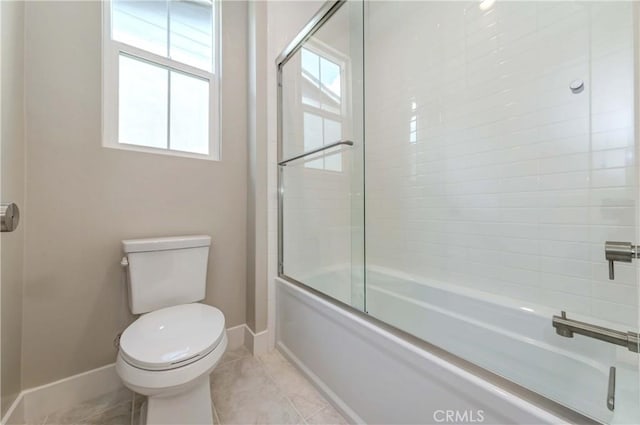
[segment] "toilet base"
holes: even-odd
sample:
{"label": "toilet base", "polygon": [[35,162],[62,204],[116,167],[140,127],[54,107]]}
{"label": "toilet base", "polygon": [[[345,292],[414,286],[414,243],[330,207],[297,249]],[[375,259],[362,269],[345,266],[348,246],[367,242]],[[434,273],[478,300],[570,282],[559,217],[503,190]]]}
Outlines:
{"label": "toilet base", "polygon": [[221,359],[227,347],[228,339],[225,331],[221,342],[214,350],[190,364],[173,369],[156,371],[140,369],[127,363],[119,352],[116,361],[116,371],[128,388],[141,395],[147,396],[146,409],[141,412],[141,423],[148,425],[164,424],[169,425],[213,425],[213,417],[210,384],[210,375]]}
{"label": "toilet base", "polygon": [[145,411],[141,411],[141,423],[148,425],[164,424],[169,425],[181,424],[188,425],[209,425],[213,424],[212,404],[210,389],[209,375],[205,375],[199,381],[194,383],[185,391],[167,396],[154,395],[147,398]]}

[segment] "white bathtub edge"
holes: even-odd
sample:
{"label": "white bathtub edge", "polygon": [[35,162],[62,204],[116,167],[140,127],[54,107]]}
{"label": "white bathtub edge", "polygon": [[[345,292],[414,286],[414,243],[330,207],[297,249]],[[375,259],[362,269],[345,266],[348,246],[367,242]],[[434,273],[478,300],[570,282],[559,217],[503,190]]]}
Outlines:
{"label": "white bathtub edge", "polygon": [[277,349],[305,375],[313,384],[316,388],[341,414],[347,418],[349,423],[358,424],[366,424],[364,420],[358,416],[356,412],[351,409],[343,400],[314,373],[296,356],[282,343],[277,343]]}
{"label": "white bathtub edge", "polygon": [[[406,360],[406,355],[402,351],[409,351],[439,366],[448,371],[461,377],[470,383],[496,396],[515,407],[524,411],[546,423],[561,424],[569,424],[566,420],[553,414],[547,410],[531,403],[457,366],[434,354],[414,345],[402,338],[366,320],[359,316],[281,278],[275,279],[284,288],[311,307],[317,309],[312,303],[316,303],[330,310],[337,316],[342,316],[346,320],[340,320],[341,324],[353,331],[358,332],[357,327],[363,327],[391,343],[384,346]],[[295,357],[282,343],[278,343],[278,347],[329,397],[346,416],[353,417],[352,419],[362,421],[362,419],[354,412],[323,383],[321,379],[308,369],[301,360]]]}

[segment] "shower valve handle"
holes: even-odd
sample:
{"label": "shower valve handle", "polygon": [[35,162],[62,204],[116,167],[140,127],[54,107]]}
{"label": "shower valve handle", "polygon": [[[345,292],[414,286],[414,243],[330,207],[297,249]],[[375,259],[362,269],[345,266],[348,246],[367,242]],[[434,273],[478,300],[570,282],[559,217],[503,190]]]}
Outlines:
{"label": "shower valve handle", "polygon": [[639,253],[640,249],[637,245],[627,242],[605,241],[605,257],[608,262],[609,268],[609,279],[612,280],[615,278],[614,267],[614,261],[631,263],[634,258],[639,258]]}

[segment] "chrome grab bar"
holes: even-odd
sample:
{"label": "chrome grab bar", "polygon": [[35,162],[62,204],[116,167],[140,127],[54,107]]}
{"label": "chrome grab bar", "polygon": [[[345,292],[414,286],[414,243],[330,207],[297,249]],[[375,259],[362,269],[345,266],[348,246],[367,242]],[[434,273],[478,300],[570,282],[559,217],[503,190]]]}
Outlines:
{"label": "chrome grab bar", "polygon": [[628,348],[630,351],[638,353],[639,334],[631,331],[625,332],[615,330],[567,318],[565,311],[561,311],[561,316],[554,315],[552,319],[552,324],[558,335],[569,338],[573,337],[575,333]]}
{"label": "chrome grab bar", "polygon": [[310,151],[304,153],[285,160],[278,163],[279,166],[286,166],[287,163],[306,157],[337,146],[344,145],[353,146],[354,142],[350,140],[339,140],[339,141],[332,143]]}

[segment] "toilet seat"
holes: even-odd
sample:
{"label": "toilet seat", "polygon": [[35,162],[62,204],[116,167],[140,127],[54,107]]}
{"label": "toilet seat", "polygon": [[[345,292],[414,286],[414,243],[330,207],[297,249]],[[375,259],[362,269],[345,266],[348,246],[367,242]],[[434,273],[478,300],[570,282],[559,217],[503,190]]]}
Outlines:
{"label": "toilet seat", "polygon": [[203,356],[198,360],[182,367],[165,370],[146,370],[132,365],[125,361],[120,350],[116,360],[116,371],[127,387],[139,394],[147,396],[152,396],[173,394],[181,392],[190,387],[196,382],[201,379],[208,380],[211,372],[219,362],[227,348],[228,340],[225,331],[223,338],[218,346],[208,354]]}
{"label": "toilet seat", "polygon": [[176,369],[193,363],[208,355],[219,345],[225,334],[225,321],[222,312],[216,308],[205,304],[194,303],[174,306],[158,310],[142,315],[124,331],[120,339],[120,355],[125,362],[136,368],[152,371],[158,371]]}

